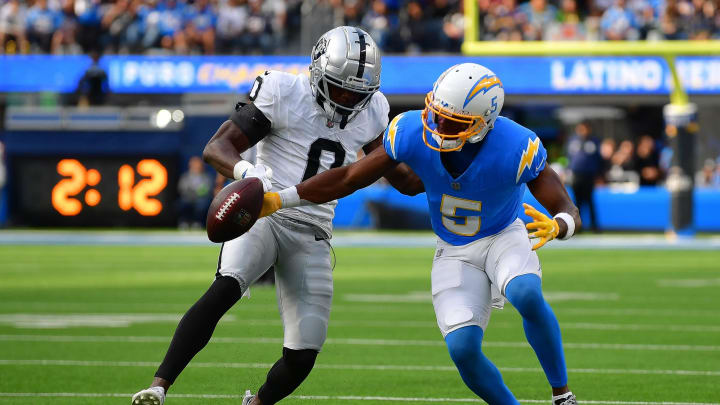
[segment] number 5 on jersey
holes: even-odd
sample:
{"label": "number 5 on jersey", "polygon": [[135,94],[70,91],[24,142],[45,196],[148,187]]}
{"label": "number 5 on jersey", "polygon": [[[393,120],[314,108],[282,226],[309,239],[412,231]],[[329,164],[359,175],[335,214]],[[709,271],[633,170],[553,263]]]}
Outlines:
{"label": "number 5 on jersey", "polygon": [[[479,232],[481,225],[481,220],[479,215],[482,206],[482,202],[478,201],[463,199],[444,194],[441,201],[442,224],[450,231],[461,236],[473,236]],[[458,209],[478,212],[478,215],[468,216],[461,216],[455,215]]]}

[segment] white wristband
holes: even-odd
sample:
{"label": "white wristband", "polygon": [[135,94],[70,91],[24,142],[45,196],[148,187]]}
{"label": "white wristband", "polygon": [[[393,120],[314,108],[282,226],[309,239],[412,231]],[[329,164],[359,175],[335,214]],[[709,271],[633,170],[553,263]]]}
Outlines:
{"label": "white wristband", "polygon": [[240,160],[234,165],[233,172],[233,176],[235,180],[239,180],[243,178],[246,171],[254,167],[254,165],[253,164],[249,162],[244,160]]}
{"label": "white wristband", "polygon": [[287,208],[296,207],[301,205],[301,200],[295,186],[286,188],[278,192],[282,202],[282,208]]}
{"label": "white wristband", "polygon": [[561,219],[565,222],[567,226],[567,230],[564,236],[558,239],[565,240],[570,238],[574,235],[575,229],[575,223],[573,218],[569,213],[561,212],[554,216],[554,219]]}
{"label": "white wristband", "polygon": [[281,208],[290,208],[299,206],[316,205],[313,202],[306,200],[300,198],[295,185],[292,187],[286,188],[278,192],[281,199]]}

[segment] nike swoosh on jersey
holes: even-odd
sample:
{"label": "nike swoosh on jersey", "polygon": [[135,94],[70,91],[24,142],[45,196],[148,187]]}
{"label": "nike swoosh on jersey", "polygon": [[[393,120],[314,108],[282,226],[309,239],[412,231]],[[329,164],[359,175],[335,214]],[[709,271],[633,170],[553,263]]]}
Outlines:
{"label": "nike swoosh on jersey", "polygon": [[542,158],[538,163],[535,168],[535,175],[539,174],[540,170],[543,165],[545,161],[545,158]]}

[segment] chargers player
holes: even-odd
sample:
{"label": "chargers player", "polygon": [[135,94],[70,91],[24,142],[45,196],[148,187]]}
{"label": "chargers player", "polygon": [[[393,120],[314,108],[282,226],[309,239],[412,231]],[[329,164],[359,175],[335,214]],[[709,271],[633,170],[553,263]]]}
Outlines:
{"label": "chargers player", "polygon": [[[422,179],[427,196],[433,229],[439,237],[431,274],[433,303],[438,325],[445,339],[451,357],[468,387],[491,405],[519,404],[503,381],[498,369],[481,352],[481,344],[492,306],[503,306],[503,294],[522,315],[525,333],[540,362],[552,389],[552,405],[574,405],[577,401],[567,385],[567,374],[558,322],[541,291],[541,267],[535,250],[554,238],[569,239],[580,225],[578,213],[556,173],[546,163],[546,152],[538,137],[531,131],[507,118],[498,116],[505,100],[501,80],[490,70],[477,64],[467,63],[451,67],[440,76],[427,96],[425,110],[406,112],[394,118],[385,132],[384,149],[378,149],[352,165],[323,173],[296,186],[274,193],[266,193],[261,216],[281,208],[322,202],[342,197],[370,184],[403,161]],[[535,220],[527,226],[539,240],[533,247],[518,213],[526,185],[539,202],[553,214],[553,219],[525,204],[525,212]]]}
{"label": "chargers player", "polygon": [[[203,156],[219,173],[229,178],[259,177],[266,191],[291,186],[331,168],[344,166],[355,161],[360,147],[366,152],[381,148],[384,130],[388,122],[389,105],[383,94],[379,92],[381,65],[379,48],[365,31],[352,27],[338,27],[324,34],[312,50],[310,76],[271,71],[257,78],[249,94],[251,103],[237,106],[235,111],[206,145]],[[218,262],[216,279],[205,294],[189,309],[180,322],[164,359],[150,387],[135,394],[132,399],[132,405],[162,405],[168,389],[192,358],[207,344],[218,321],[241,297],[252,283],[270,267],[275,266],[277,295],[284,333],[282,356],[269,371],[266,380],[256,395],[246,392],[241,405],[273,405],[293,392],[308,375],[326,338],[333,286],[329,240],[336,201],[323,204],[289,209],[259,220],[250,231],[238,238],[223,244]],[[416,194],[422,191],[422,184],[405,165],[387,173],[388,181],[402,191]],[[257,166],[241,158],[241,154],[257,143]]]}

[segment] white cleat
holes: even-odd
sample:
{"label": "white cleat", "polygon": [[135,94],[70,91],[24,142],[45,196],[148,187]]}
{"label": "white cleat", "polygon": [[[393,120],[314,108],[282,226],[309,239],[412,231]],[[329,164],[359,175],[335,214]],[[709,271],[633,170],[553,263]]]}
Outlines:
{"label": "white cleat", "polygon": [[165,390],[161,387],[151,387],[141,391],[133,395],[131,405],[163,405],[165,397]]}
{"label": "white cleat", "polygon": [[251,394],[251,392],[250,390],[246,390],[245,394],[242,401],[241,405],[248,405],[252,402],[255,397],[255,395]]}
{"label": "white cleat", "polygon": [[577,405],[577,401],[575,395],[571,392],[567,392],[567,393],[552,397],[552,405]]}

